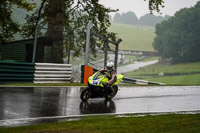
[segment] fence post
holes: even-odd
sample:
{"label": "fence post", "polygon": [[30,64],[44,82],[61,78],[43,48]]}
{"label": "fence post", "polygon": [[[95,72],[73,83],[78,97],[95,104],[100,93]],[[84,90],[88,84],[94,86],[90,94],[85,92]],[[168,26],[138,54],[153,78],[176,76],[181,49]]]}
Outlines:
{"label": "fence post", "polygon": [[36,62],[35,61],[36,50],[37,42],[37,34],[38,30],[37,32],[38,28],[38,25],[36,25],[35,33],[34,44],[33,50],[32,63]]}
{"label": "fence post", "polygon": [[119,39],[118,40],[115,44],[116,48],[115,46],[115,65],[114,63],[115,67],[117,73],[117,67],[118,61],[118,57],[119,43],[123,40],[121,38]]}
{"label": "fence post", "polygon": [[118,57],[118,48],[119,44],[116,44],[115,49],[115,65],[114,63],[116,71],[117,73],[117,69]]}
{"label": "fence post", "polygon": [[108,40],[107,38],[104,42],[104,48],[105,46],[104,51],[105,54],[104,55],[104,68],[106,66],[107,60],[107,54],[108,44]]}
{"label": "fence post", "polygon": [[85,65],[88,65],[89,51],[90,37],[90,31],[93,26],[93,25],[90,20],[87,26],[87,30],[86,39],[86,51],[85,56],[86,54],[85,59]]}

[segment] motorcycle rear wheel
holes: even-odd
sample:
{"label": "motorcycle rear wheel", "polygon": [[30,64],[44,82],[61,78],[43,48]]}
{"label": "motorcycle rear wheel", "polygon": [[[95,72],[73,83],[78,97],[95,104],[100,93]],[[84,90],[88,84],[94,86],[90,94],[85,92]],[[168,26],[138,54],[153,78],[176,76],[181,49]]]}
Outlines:
{"label": "motorcycle rear wheel", "polygon": [[88,88],[86,88],[82,90],[80,97],[82,101],[87,101],[90,97],[90,92]]}

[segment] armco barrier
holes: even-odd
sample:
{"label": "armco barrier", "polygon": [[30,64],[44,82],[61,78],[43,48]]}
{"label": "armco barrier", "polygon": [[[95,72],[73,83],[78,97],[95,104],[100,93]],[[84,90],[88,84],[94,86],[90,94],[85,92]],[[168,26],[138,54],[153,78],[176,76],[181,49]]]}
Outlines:
{"label": "armco barrier", "polygon": [[20,63],[16,62],[0,61],[0,83],[22,83],[26,82],[43,83],[69,83],[71,80],[71,68],[72,68],[71,64],[63,64],[43,63]]}
{"label": "armco barrier", "polygon": [[35,66],[34,81],[32,82],[37,83],[69,83],[71,80],[71,75],[72,65],[70,64],[61,64],[45,63],[35,63]]}
{"label": "armco barrier", "polygon": [[166,85],[164,83],[154,82],[144,80],[134,79],[129,78],[125,77],[123,79],[124,84],[125,83],[136,84],[140,84],[153,85]]}
{"label": "armco barrier", "polygon": [[28,82],[33,82],[34,76],[34,65],[35,67],[34,63],[22,63],[12,62],[4,61],[0,61],[0,83],[11,83]]}

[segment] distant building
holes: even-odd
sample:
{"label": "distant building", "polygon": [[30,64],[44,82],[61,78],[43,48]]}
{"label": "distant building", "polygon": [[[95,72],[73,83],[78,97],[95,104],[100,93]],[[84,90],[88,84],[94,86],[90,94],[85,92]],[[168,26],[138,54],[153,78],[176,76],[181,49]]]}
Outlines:
{"label": "distant building", "polygon": [[[32,62],[33,54],[34,39],[26,39],[24,40],[13,41],[11,42],[2,43],[1,52],[1,60],[5,60],[17,62]],[[51,63],[52,61],[53,45],[53,41],[50,39],[46,37],[39,37],[37,40],[36,54],[35,58],[35,62],[42,62]]]}

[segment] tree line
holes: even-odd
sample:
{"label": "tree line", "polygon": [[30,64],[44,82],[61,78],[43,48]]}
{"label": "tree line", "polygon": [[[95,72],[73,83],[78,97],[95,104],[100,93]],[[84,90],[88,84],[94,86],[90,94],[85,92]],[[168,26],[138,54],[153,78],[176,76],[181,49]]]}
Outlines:
{"label": "tree line", "polygon": [[170,16],[168,15],[163,16],[165,17],[161,16],[156,16],[152,14],[147,14],[143,16],[140,18],[138,18],[134,12],[130,11],[129,12],[120,14],[121,13],[116,13],[114,17],[113,18],[113,22],[118,23],[126,24],[130,24],[134,25],[139,24],[145,25],[154,26],[158,23],[159,23],[170,18]]}
{"label": "tree line", "polygon": [[174,16],[170,18],[166,21],[161,22],[161,23],[156,25],[156,30],[155,32],[157,36],[154,40],[153,46],[157,51],[159,55],[163,58],[168,58],[172,59],[172,63],[194,62],[200,61],[200,2],[197,2],[197,3],[194,7],[181,9],[181,10],[177,12]]}

